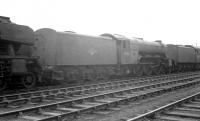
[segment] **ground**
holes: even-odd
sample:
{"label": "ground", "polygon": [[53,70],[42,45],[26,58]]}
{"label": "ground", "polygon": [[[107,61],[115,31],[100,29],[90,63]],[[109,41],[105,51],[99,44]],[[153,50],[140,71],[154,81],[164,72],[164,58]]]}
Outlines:
{"label": "ground", "polygon": [[134,102],[127,105],[122,105],[113,109],[109,110],[100,111],[96,113],[96,112],[93,114],[83,114],[79,116],[75,119],[72,121],[124,121],[127,119],[132,118],[136,116],[147,112],[155,109],[161,106],[163,106],[169,103],[180,99],[185,97],[196,93],[200,91],[200,85],[196,85],[188,88],[183,89],[173,92],[168,93],[158,96],[151,98],[146,99],[141,101]]}

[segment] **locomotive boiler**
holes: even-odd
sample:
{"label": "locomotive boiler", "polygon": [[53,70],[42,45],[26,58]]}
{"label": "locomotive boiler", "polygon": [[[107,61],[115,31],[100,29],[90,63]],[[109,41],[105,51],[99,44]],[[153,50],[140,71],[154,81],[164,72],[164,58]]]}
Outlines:
{"label": "locomotive boiler", "polygon": [[36,81],[38,78],[38,73],[40,69],[40,67],[38,63],[36,58],[31,57],[31,52],[30,45],[31,47],[34,43],[34,33],[32,29],[26,26],[20,25],[15,24],[10,21],[10,18],[6,17],[0,17],[0,90],[2,90],[6,88],[7,84],[22,84],[27,88],[33,87],[35,85]]}
{"label": "locomotive boiler", "polygon": [[69,83],[73,83],[83,81],[83,82],[90,81],[101,80],[105,80],[109,78],[116,78],[126,76],[136,76],[156,74],[164,73],[164,69],[168,62],[164,52],[165,46],[160,42],[147,42],[134,38],[128,38],[121,35],[103,34],[100,36],[93,36],[83,35],[72,32],[58,32],[51,29],[46,28],[35,31],[36,36],[35,47],[36,47],[35,54],[40,57],[40,63],[49,69],[52,73],[50,77],[57,79],[62,79],[61,75]]}

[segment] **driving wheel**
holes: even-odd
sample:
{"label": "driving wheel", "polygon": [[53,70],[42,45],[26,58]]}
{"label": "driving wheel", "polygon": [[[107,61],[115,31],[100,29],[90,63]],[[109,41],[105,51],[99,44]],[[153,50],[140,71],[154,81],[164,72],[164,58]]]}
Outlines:
{"label": "driving wheel", "polygon": [[22,83],[25,88],[31,88],[35,86],[36,82],[36,78],[34,74],[30,73],[28,74],[24,76],[23,75],[22,82]]}

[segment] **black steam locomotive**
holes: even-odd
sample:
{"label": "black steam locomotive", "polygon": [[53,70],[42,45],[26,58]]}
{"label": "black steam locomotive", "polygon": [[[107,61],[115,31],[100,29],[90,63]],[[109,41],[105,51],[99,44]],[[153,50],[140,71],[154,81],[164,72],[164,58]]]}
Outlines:
{"label": "black steam locomotive", "polygon": [[6,17],[0,16],[0,90],[2,90],[6,88],[7,84],[21,84],[27,88],[33,87],[36,83],[40,79],[41,67],[38,62],[38,59],[31,56],[32,55],[31,46],[33,46],[35,37],[34,35],[34,31],[30,28],[29,27],[15,24],[10,21],[10,18]]}

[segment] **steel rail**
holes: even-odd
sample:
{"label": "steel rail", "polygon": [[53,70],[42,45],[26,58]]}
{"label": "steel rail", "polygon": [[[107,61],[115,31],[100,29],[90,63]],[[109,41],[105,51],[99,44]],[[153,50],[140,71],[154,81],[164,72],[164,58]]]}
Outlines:
{"label": "steel rail", "polygon": [[192,95],[179,100],[168,104],[164,106],[158,108],[147,113],[139,115],[139,116],[126,120],[127,121],[138,121],[148,118],[146,119],[154,117],[155,119],[155,115],[163,112],[167,110],[169,110],[175,107],[178,107],[176,106],[191,100],[198,96],[200,96],[200,92],[197,93]]}
{"label": "steel rail", "polygon": [[56,89],[45,90],[37,91],[22,93],[17,94],[7,95],[0,96],[0,106],[3,105],[7,105],[13,102],[26,100],[30,100],[33,97],[38,97],[44,95],[48,96],[49,95],[53,94],[54,95],[60,93],[67,93],[72,95],[77,93],[81,93],[86,91],[91,90],[91,91],[101,89],[103,88],[103,90],[110,89],[109,87],[115,86],[116,87],[120,87],[137,86],[143,84],[151,83],[155,83],[157,81],[162,80],[171,79],[183,76],[189,76],[194,75],[197,73],[191,74],[190,73],[188,74],[179,75],[175,74],[166,76],[166,75],[162,77],[162,76],[151,78],[147,78],[143,79],[142,77],[142,81],[140,81],[134,82],[136,81],[131,79],[129,80],[125,80],[112,82],[96,84],[89,85],[83,86],[79,86],[71,87]]}
{"label": "steel rail", "polygon": [[[172,86],[166,85],[167,84],[174,84],[170,82],[163,83],[161,84],[157,84],[157,85],[159,88],[157,90],[155,85],[150,85],[146,86],[146,88],[143,87],[133,88],[121,90],[111,92],[97,95],[92,95],[86,96],[82,98],[79,98],[71,100],[57,101],[53,103],[45,104],[32,107],[25,108],[1,113],[0,116],[1,117],[8,115],[14,114],[17,115],[22,115],[28,111],[31,111],[36,110],[42,114],[51,114],[54,116],[50,116],[43,118],[39,119],[36,121],[41,121],[50,120],[51,118],[55,118],[59,120],[60,120],[60,118],[67,115],[80,113],[83,112],[97,109],[100,107],[104,107],[104,106],[108,107],[112,104],[117,104],[120,102],[126,101],[130,101],[132,99],[137,99],[137,98],[142,96],[142,97],[150,95],[154,95],[158,93],[162,93],[168,91],[172,91],[173,89],[177,89],[196,84],[200,83],[200,80],[194,80],[192,79],[198,78],[200,77],[198,76],[193,76],[195,77],[191,77],[183,78],[182,81],[184,82],[180,83],[176,83]],[[52,113],[43,111],[43,109],[47,108],[51,108],[49,107],[56,107],[56,109],[59,109],[63,111],[65,111],[60,114],[61,113]],[[82,104],[83,108],[79,109],[74,108],[74,109],[69,107],[67,108],[64,106],[64,108],[58,108],[62,105],[67,105],[66,104],[70,105],[79,104],[79,106]],[[100,98],[104,97],[102,98],[109,97],[113,97],[114,99],[117,98],[117,100],[105,102],[106,101],[96,101]],[[85,108],[83,102],[88,102],[89,100],[90,104],[92,104],[91,100],[95,101],[96,105],[89,106],[85,105]],[[144,92],[144,89],[147,89],[147,91],[137,95],[138,94],[134,94],[135,92],[141,90],[141,88]],[[31,119],[29,118],[37,119],[30,116],[20,116],[27,119],[27,118]],[[179,82],[182,80],[180,79],[181,80],[177,80],[174,82]],[[127,97],[126,96],[127,94],[131,94]],[[150,90],[151,88],[155,90]],[[189,82],[187,81],[185,80],[189,80]],[[193,80],[192,82],[191,79]],[[67,114],[66,112],[67,110]]]}
{"label": "steel rail", "polygon": [[[16,94],[18,94],[16,93],[21,94],[29,92],[32,93],[36,92],[34,93],[38,92],[39,89],[41,91],[50,90],[49,88],[53,89],[57,89],[68,88],[69,90],[72,89],[70,90],[80,89],[86,87],[86,88],[91,86],[93,85],[111,83],[120,82],[124,80],[144,80],[153,78],[157,78],[166,76],[166,77],[170,75],[177,75],[186,74],[183,72],[181,73],[167,74],[161,75],[151,76],[139,77],[135,77],[127,79],[117,79],[109,80],[109,82],[96,83],[94,84],[92,83],[88,85],[87,83],[87,85],[83,84],[76,86],[78,85],[74,86],[63,87],[57,86],[44,86],[44,87],[42,86],[38,88],[37,89],[37,86],[35,90],[15,90],[14,92],[10,92],[8,91],[10,90],[5,90],[9,92],[9,93],[4,93],[0,94],[0,97],[4,96],[8,95],[7,96]],[[188,74],[193,73],[195,72],[193,72],[187,72]],[[196,72],[196,73],[200,73],[198,72]]]}

